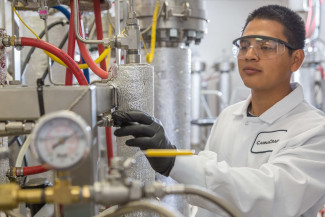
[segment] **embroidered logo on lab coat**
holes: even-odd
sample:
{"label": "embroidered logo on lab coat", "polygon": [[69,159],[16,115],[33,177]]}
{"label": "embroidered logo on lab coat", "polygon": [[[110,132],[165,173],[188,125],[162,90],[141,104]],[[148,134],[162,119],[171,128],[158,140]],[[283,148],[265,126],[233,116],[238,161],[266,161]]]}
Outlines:
{"label": "embroidered logo on lab coat", "polygon": [[272,152],[275,146],[279,143],[281,138],[287,131],[288,130],[276,130],[278,131],[261,132],[257,135],[251,149],[252,154],[253,153],[259,153]]}

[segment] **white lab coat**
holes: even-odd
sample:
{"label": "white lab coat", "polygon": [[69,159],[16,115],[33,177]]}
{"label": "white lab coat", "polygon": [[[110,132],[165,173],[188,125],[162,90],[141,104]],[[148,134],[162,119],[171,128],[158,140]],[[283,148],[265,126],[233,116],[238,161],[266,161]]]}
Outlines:
{"label": "white lab coat", "polygon": [[[175,164],[169,175],[179,183],[200,185],[214,191],[222,199],[232,205],[233,209],[243,217],[265,217],[269,216],[280,217],[294,217],[298,216],[311,217],[316,217],[318,211],[325,202],[325,118],[323,113],[310,105],[304,100],[302,87],[298,84],[292,84],[293,91],[284,98],[258,117],[247,117],[247,108],[251,100],[250,96],[246,101],[235,104],[229,107],[222,112],[213,127],[205,150],[194,156],[187,157],[183,156],[176,157]],[[214,216],[221,216],[217,207],[198,199],[189,202],[214,212]],[[203,214],[196,216],[203,217]]]}

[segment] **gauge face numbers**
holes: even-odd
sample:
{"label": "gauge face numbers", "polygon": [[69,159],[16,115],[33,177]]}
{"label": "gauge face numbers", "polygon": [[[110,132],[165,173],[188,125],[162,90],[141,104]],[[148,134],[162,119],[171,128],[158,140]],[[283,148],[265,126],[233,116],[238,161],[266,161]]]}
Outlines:
{"label": "gauge face numbers", "polygon": [[[54,117],[42,122],[38,128],[35,133],[34,145],[37,153],[39,157],[42,162],[47,164],[55,169],[67,169],[72,167],[84,159],[89,150],[90,142],[90,135],[89,130],[87,124],[82,124],[78,121],[76,121],[72,118],[64,117]],[[79,118],[83,121],[80,116],[76,117]]]}

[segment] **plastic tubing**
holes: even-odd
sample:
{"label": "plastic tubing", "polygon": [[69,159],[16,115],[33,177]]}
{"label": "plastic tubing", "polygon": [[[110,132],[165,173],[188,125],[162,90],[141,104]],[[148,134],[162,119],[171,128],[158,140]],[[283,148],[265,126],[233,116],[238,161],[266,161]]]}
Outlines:
{"label": "plastic tubing", "polygon": [[153,61],[154,57],[155,46],[156,38],[156,32],[157,20],[160,4],[160,0],[158,0],[156,3],[156,4],[153,16],[152,23],[151,43],[151,47],[150,52],[151,53],[147,54],[146,59],[147,63],[151,63]]}
{"label": "plastic tubing", "polygon": [[[97,38],[98,40],[102,40],[103,38],[102,19],[101,16],[100,1],[101,0],[94,0],[94,11],[96,27]],[[103,45],[102,44],[98,44],[98,49],[99,55],[104,52],[105,49]],[[106,71],[106,67],[105,60],[104,60],[100,62],[100,68]],[[71,5],[74,3],[72,2],[73,3],[69,5]]]}
{"label": "plastic tubing", "polygon": [[[67,54],[73,59],[74,59],[75,47],[75,40],[74,23],[74,19],[71,19],[69,25],[69,30],[68,43]],[[66,68],[65,85],[67,85],[71,86],[73,83],[73,74],[71,69],[70,68]],[[70,4],[73,4],[73,0],[70,0]],[[72,11],[71,11],[72,13],[74,12]]]}
{"label": "plastic tubing", "polygon": [[46,172],[49,170],[45,168],[41,165],[37,165],[39,166],[23,167],[23,176],[25,176],[37,174],[41,173]]}
{"label": "plastic tubing", "polygon": [[78,66],[71,57],[64,52],[60,49],[51,44],[41,40],[23,37],[21,37],[21,45],[26,46],[28,46],[37,47],[47,51],[53,54],[63,61],[72,71],[73,73],[80,85],[88,85],[88,83],[82,72]]}
{"label": "plastic tubing", "polygon": [[128,213],[134,212],[140,210],[144,210],[153,211],[158,213],[164,216],[171,217],[184,217],[180,212],[170,207],[168,207],[168,209],[163,206],[158,204],[151,201],[141,200],[143,201],[137,201],[131,202],[121,206],[118,208],[111,208],[106,210],[98,215],[94,216],[97,217],[119,217]]}
{"label": "plastic tubing", "polygon": [[170,194],[186,194],[197,195],[203,198],[208,200],[224,210],[228,214],[232,217],[237,217],[241,216],[240,213],[236,213],[231,205],[220,199],[215,195],[215,193],[210,190],[206,189],[202,187],[190,185],[173,185],[169,186],[166,186],[164,190],[165,193]]}
{"label": "plastic tubing", "polygon": [[[107,79],[108,77],[108,72],[98,67],[89,54],[87,49],[85,45],[79,40],[77,40],[78,45],[81,53],[85,61],[93,72],[98,76],[103,79]],[[82,33],[82,30],[81,25],[79,20],[80,18],[77,14],[78,20],[76,21],[74,21],[78,24],[79,28],[78,28],[81,33]],[[71,14],[74,14],[74,8],[71,8]],[[70,22],[73,22],[72,19],[77,16],[72,16]]]}
{"label": "plastic tubing", "polygon": [[31,135],[29,135],[26,139],[19,152],[16,160],[15,167],[21,167],[23,162],[23,159],[30,144]]}

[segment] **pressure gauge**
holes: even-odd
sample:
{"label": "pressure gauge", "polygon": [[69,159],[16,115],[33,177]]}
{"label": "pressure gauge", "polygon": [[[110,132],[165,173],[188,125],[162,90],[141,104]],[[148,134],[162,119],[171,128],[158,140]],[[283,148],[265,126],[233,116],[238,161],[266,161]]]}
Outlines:
{"label": "pressure gauge", "polygon": [[73,112],[65,110],[48,114],[39,119],[32,133],[32,149],[42,163],[46,166],[50,168],[61,170],[69,169],[77,164],[86,157],[90,149],[91,133],[90,128],[82,117]]}

